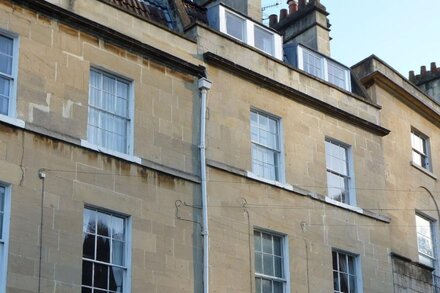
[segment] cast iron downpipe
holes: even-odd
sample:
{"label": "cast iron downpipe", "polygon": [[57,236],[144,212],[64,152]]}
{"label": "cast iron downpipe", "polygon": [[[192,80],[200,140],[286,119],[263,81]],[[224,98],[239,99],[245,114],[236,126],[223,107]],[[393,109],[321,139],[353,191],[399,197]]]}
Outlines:
{"label": "cast iron downpipe", "polygon": [[206,78],[202,78],[198,80],[198,87],[200,91],[201,98],[200,133],[200,146],[199,144],[200,152],[201,176],[202,209],[202,215],[203,219],[202,223],[203,227],[202,233],[203,239],[203,293],[209,293],[209,240],[208,217],[207,195],[206,164],[206,122],[207,100],[207,95],[208,91],[211,87],[212,83]]}

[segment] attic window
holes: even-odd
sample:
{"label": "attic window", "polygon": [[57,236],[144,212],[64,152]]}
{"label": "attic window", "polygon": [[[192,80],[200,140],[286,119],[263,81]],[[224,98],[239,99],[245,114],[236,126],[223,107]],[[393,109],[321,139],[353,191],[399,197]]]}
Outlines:
{"label": "attic window", "polygon": [[302,70],[303,70],[312,75],[322,79],[348,91],[351,91],[351,85],[350,70],[346,67],[316,52],[301,45],[298,45],[296,50],[297,56],[297,67]]}
{"label": "attic window", "polygon": [[208,6],[208,20],[211,27],[240,41],[280,60],[282,60],[282,36],[269,28],[255,22],[249,18],[221,4],[217,3],[210,6]]}

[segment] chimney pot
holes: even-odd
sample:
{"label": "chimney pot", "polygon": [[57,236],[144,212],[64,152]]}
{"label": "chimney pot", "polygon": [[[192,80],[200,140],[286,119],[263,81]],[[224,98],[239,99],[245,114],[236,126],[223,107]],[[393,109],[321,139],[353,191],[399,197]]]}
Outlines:
{"label": "chimney pot", "polygon": [[287,9],[281,9],[280,12],[280,21],[285,18],[287,17],[288,13]]}
{"label": "chimney pot", "polygon": [[421,76],[425,76],[427,72],[426,71],[426,66],[421,66],[421,68],[420,72]]}
{"label": "chimney pot", "polygon": [[287,3],[289,7],[289,14],[293,14],[298,11],[298,6],[297,1],[293,0],[288,0]]}
{"label": "chimney pot", "polygon": [[409,71],[409,80],[412,82],[416,81],[415,80],[415,74],[414,70],[410,70],[412,71]]}
{"label": "chimney pot", "polygon": [[437,71],[437,69],[436,62],[432,62],[431,64],[431,68],[430,69],[432,73],[436,73]]}
{"label": "chimney pot", "polygon": [[275,14],[273,14],[269,16],[269,27],[272,27],[278,23],[278,16]]}

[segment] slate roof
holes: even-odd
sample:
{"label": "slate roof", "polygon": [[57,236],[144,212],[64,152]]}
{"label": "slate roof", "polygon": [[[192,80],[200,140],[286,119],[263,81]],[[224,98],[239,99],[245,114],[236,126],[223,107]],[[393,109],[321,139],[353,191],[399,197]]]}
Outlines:
{"label": "slate roof", "polygon": [[[185,18],[190,20],[191,22],[199,21],[207,23],[206,10],[194,3],[188,0],[99,0],[140,18],[155,22],[176,31],[180,30],[177,23],[182,21],[181,20],[177,20],[175,15],[180,15],[185,14]],[[183,6],[183,11],[178,11],[178,13],[174,13],[176,9],[178,9]],[[176,5],[176,1],[180,1],[180,5]],[[184,23],[184,27],[188,25],[188,23]]]}

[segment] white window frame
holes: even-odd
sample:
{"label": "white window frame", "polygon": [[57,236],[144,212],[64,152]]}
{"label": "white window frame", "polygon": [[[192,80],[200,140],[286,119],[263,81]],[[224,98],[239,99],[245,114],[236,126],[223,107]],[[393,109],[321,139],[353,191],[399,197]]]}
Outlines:
{"label": "white window frame", "polygon": [[[340,86],[329,81],[329,77],[328,64],[332,63],[337,66],[344,70],[345,76],[345,84],[343,89],[351,92],[352,90],[351,85],[351,81],[350,70],[344,66],[332,60],[330,60],[321,54],[312,50],[301,45],[297,45],[297,64],[298,68],[310,74],[326,81],[335,85],[336,86],[341,88]],[[318,58],[320,58],[321,62],[321,68],[322,76],[317,76],[305,70],[304,63],[304,51]]]}
{"label": "white window frame", "polygon": [[[89,70],[89,80],[91,77],[91,71],[95,71],[101,74],[109,75],[128,83],[128,91],[129,89],[128,98],[128,125],[126,141],[126,151],[125,153],[117,151],[112,149],[106,148],[100,145],[90,143],[88,135],[88,129],[89,125],[87,121],[87,140],[81,140],[81,145],[89,148],[98,150],[102,152],[114,155],[118,157],[124,158],[133,156],[134,150],[134,107],[135,101],[134,94],[135,82],[131,79],[123,76],[115,72],[106,69],[100,66],[91,66]],[[90,106],[90,89],[89,89],[88,104],[88,111]],[[89,111],[88,113],[87,120],[89,122]],[[90,88],[90,79],[89,81],[89,88]]]}
{"label": "white window frame", "polygon": [[[341,203],[350,205],[355,206],[357,201],[356,200],[355,176],[354,167],[352,146],[341,141],[330,137],[326,137],[324,141],[341,147],[345,149],[346,158],[347,162],[347,173],[348,173],[346,177],[348,181],[347,188],[347,193],[348,193],[346,198],[347,202],[336,201]],[[329,170],[328,166],[328,162],[326,160],[326,176],[328,172],[330,172],[340,176],[344,175],[333,171]],[[325,147],[325,154],[327,157],[327,150]],[[327,189],[328,187],[328,179],[327,182]]]}
{"label": "white window frame", "polygon": [[[438,266],[437,261],[438,249],[436,244],[436,240],[437,236],[436,231],[437,222],[434,218],[430,217],[423,213],[419,211],[416,211],[415,215],[416,231],[417,251],[418,249],[419,262],[425,265],[430,267],[435,268]],[[431,244],[432,248],[433,256],[430,256],[420,251],[418,238],[419,240],[419,234],[417,223],[417,217],[429,222],[430,224]],[[425,238],[427,236],[421,235]]]}
{"label": "white window frame", "polygon": [[[430,142],[429,137],[421,132],[414,128],[411,128],[411,162],[415,165],[419,167],[429,171],[432,172],[431,155],[430,146]],[[413,136],[415,136],[421,139],[424,147],[426,151],[426,154],[422,153],[418,150],[415,149],[413,143]],[[413,160],[413,154],[415,153],[421,156],[422,160],[422,165],[420,165]]]}
{"label": "white window frame", "polygon": [[[86,209],[92,210],[103,213],[114,215],[114,216],[124,218],[125,245],[124,249],[125,263],[125,273],[123,279],[123,283],[124,285],[122,293],[131,293],[132,270],[131,272],[132,262],[132,254],[131,250],[132,244],[132,219],[129,215],[93,205],[85,205],[83,211],[83,222],[84,220],[84,213]],[[122,268],[122,266],[114,265],[107,263],[93,260],[82,257],[82,261],[89,261],[95,263],[118,267]],[[96,242],[94,248],[96,254]],[[81,279],[81,287],[83,286]],[[104,289],[101,290],[105,291]],[[84,231],[81,232],[84,233]]]}
{"label": "white window frame", "polygon": [[11,118],[16,118],[17,92],[18,75],[19,53],[19,47],[20,43],[18,34],[1,29],[0,30],[0,35],[13,40],[13,53],[12,70],[12,74],[8,75],[0,73],[0,77],[1,76],[10,80],[11,84],[9,101],[8,110],[8,114],[6,115],[0,114],[0,120],[4,121],[11,124],[14,124],[14,122],[9,122]]}
{"label": "white window frame", "polygon": [[[215,18],[218,23],[212,24],[223,33],[237,40],[255,48],[260,51],[270,55],[280,60],[284,59],[283,58],[282,36],[267,28],[263,26],[258,24],[250,19],[243,16],[224,6],[220,4],[213,5],[215,6],[208,7],[208,16]],[[228,35],[226,21],[227,21],[226,14],[229,13],[242,19],[245,21],[245,25],[244,40],[241,40],[229,34]],[[255,46],[255,27],[257,27],[272,35],[272,53],[263,50]],[[218,11],[219,15],[214,17],[212,11]]]}
{"label": "white window frame", "polygon": [[10,185],[0,182],[1,187],[5,188],[5,195],[4,208],[2,234],[2,238],[0,238],[0,293],[6,293],[7,273],[8,260],[9,242],[10,217],[11,195],[11,189]]}
{"label": "white window frame", "polygon": [[[259,176],[254,172],[253,168],[252,145],[256,145],[265,148],[269,149],[268,147],[261,144],[252,140],[252,133],[250,130],[251,150],[251,167],[252,173],[255,177],[262,178],[265,182],[266,180],[276,182],[285,183],[285,177],[284,154],[284,144],[283,127],[282,118],[262,110],[252,107],[250,111],[250,115],[253,112],[259,115],[265,116],[276,121],[277,123],[277,132],[278,130],[277,138],[279,146],[279,150],[272,150],[278,153],[277,159],[278,163],[278,169],[275,175],[276,179],[275,180],[268,178]],[[251,118],[249,115],[249,125],[251,131]]]}
{"label": "white window frame", "polygon": [[[353,264],[355,272],[354,277],[355,275],[355,292],[359,293],[363,293],[363,288],[362,269],[361,259],[360,255],[343,250],[339,249],[333,248],[331,252],[332,252],[332,268],[331,266],[332,274],[332,278],[331,278],[333,281],[333,273],[335,272],[333,268],[333,253],[341,254],[346,256],[350,256],[354,258],[354,264]],[[336,291],[333,285],[333,291],[331,292],[338,293],[340,291]],[[337,257],[338,261],[339,263],[339,257],[338,259]],[[340,272],[338,269],[338,273]],[[349,283],[349,278],[348,281]]]}
{"label": "white window frame", "polygon": [[[284,278],[278,278],[271,276],[266,275],[256,272],[255,265],[255,238],[253,244],[253,249],[254,267],[253,265],[254,277],[253,279],[255,291],[256,290],[256,278],[260,278],[278,281],[283,283],[283,293],[290,293],[290,273],[289,250],[289,244],[288,235],[280,233],[269,230],[263,228],[255,227],[253,231],[253,237],[255,237],[255,232],[263,233],[272,235],[281,239],[282,262],[283,262],[282,266]],[[261,293],[256,291],[251,293]]]}

